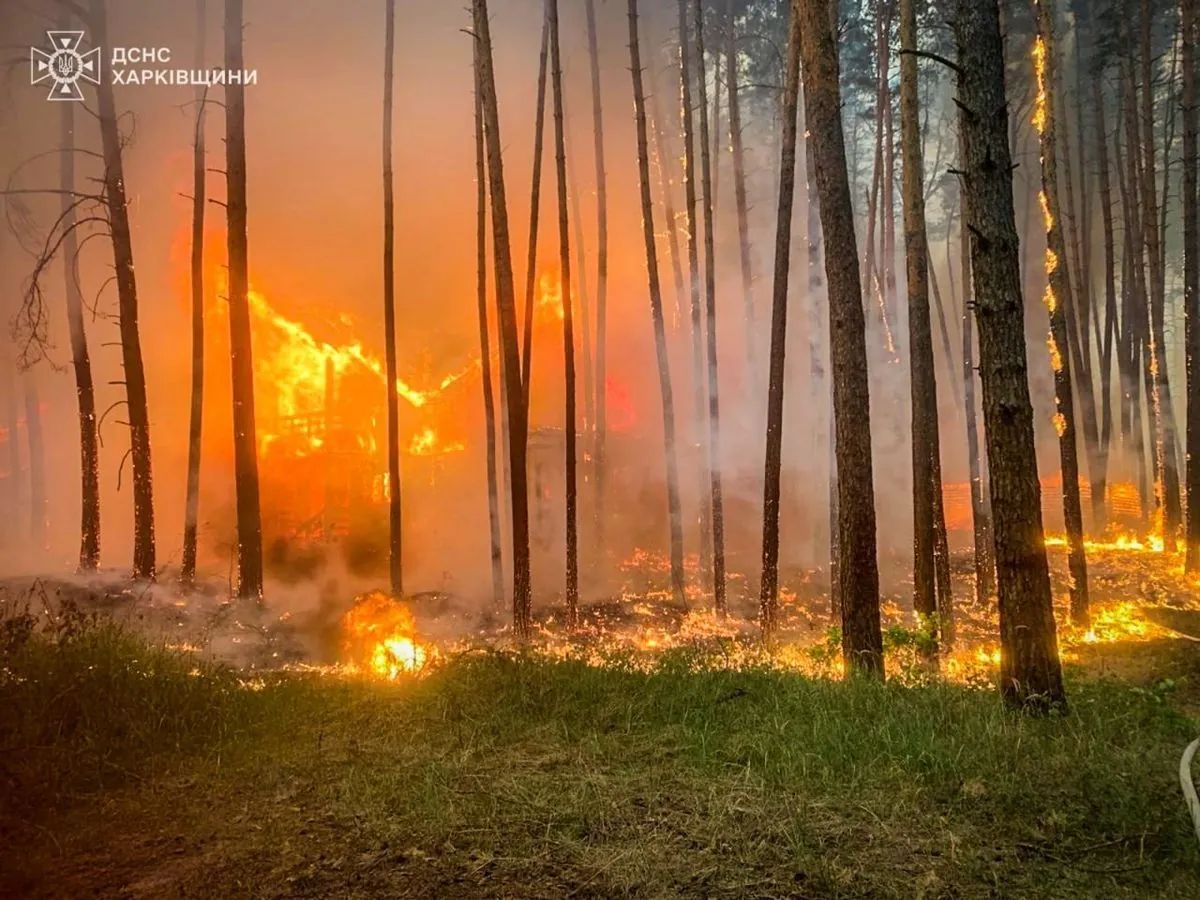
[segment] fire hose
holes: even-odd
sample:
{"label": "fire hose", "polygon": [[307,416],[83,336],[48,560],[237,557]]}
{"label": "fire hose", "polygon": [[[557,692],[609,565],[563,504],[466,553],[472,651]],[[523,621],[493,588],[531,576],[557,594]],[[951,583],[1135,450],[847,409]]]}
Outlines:
{"label": "fire hose", "polygon": [[1186,803],[1192,818],[1195,831],[1198,841],[1200,841],[1200,799],[1197,794],[1192,775],[1192,763],[1200,747],[1200,738],[1196,738],[1184,751],[1180,764],[1180,781]]}

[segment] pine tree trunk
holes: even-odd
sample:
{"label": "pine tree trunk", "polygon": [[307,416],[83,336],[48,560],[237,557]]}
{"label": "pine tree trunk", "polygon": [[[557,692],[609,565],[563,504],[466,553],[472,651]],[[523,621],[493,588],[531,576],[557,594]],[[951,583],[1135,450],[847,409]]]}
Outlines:
{"label": "pine tree trunk", "polygon": [[531,634],[531,598],[527,469],[527,400],[522,385],[509,228],[502,160],[502,150],[487,0],[473,0],[472,9],[475,38],[479,43],[479,77],[483,100],[493,231],[493,243],[502,361],[508,402],[510,479],[513,561],[513,603],[514,631],[519,641],[527,641]]}
{"label": "pine tree trunk", "polygon": [[1192,574],[1200,567],[1200,493],[1200,379],[1196,370],[1200,357],[1200,241],[1197,204],[1198,130],[1196,53],[1195,42],[1200,38],[1196,0],[1181,0],[1183,91],[1182,99],[1183,127],[1183,150],[1182,197],[1184,225],[1184,285],[1186,388],[1186,546],[1185,569]]}
{"label": "pine tree trunk", "polygon": [[475,130],[477,230],[476,234],[477,312],[479,321],[481,378],[485,420],[485,450],[486,456],[493,605],[498,610],[504,602],[503,565],[503,550],[498,482],[496,435],[496,413],[492,377],[487,305],[487,181],[482,94],[479,81],[478,42],[474,42],[473,61],[475,103]]}
{"label": "pine tree trunk", "polygon": [[558,0],[546,0],[550,34],[555,132],[559,237],[565,371],[565,409],[564,430],[565,434],[566,578],[567,627],[575,627],[578,622],[579,581],[578,566],[576,380],[574,342],[574,318],[571,283],[568,199],[558,5]]}
{"label": "pine tree trunk", "polygon": [[[684,146],[684,180],[686,213],[692,355],[693,438],[697,455],[697,473],[699,477],[697,500],[699,535],[699,555],[702,584],[707,588],[712,580],[712,509],[708,474],[711,450],[708,446],[706,406],[706,367],[703,310],[699,264],[699,225],[697,218],[696,137],[694,133],[692,88],[693,72],[691,39],[687,13],[688,0],[678,0],[680,55],[681,111]],[[703,76],[703,58],[695,63]]]}
{"label": "pine tree trunk", "polygon": [[655,138],[655,155],[658,162],[658,170],[668,241],[668,250],[671,258],[675,305],[675,315],[677,320],[682,317],[681,310],[685,291],[682,267],[682,255],[679,243],[677,216],[674,205],[673,184],[666,163],[672,158],[668,149],[657,100],[657,91],[653,90],[653,73],[651,73],[652,91],[648,99]]}
{"label": "pine tree trunk", "polygon": [[783,404],[785,387],[785,366],[791,239],[795,186],[797,127],[801,60],[801,18],[797,0],[793,0],[790,7],[787,58],[781,117],[781,153],[773,278],[764,477],[762,573],[760,599],[760,622],[765,642],[773,642],[777,634],[779,613],[778,592],[779,529],[781,490]]}
{"label": "pine tree trunk", "polygon": [[896,247],[895,230],[896,221],[895,210],[895,155],[894,122],[890,81],[890,32],[895,0],[884,0],[881,21],[884,39],[880,60],[883,76],[884,170],[882,189],[882,212],[883,224],[880,237],[882,249],[882,279],[884,286],[884,300],[882,311],[889,351],[898,362],[899,357],[895,347],[893,322],[897,320],[897,284],[895,272]]}
{"label": "pine tree trunk", "polygon": [[[231,333],[234,438],[239,584],[239,598],[261,601],[263,590],[263,566],[251,329],[248,298],[247,193],[244,85],[228,81],[225,91],[226,119],[227,225],[229,271],[229,309]],[[225,47],[225,68],[232,75],[243,71],[243,0],[226,0]],[[391,486],[392,496],[397,495],[400,486],[394,482]]]}
{"label": "pine tree trunk", "polygon": [[599,56],[594,0],[585,0],[592,96],[597,202],[597,257],[595,391],[595,457],[594,462],[596,501],[595,513],[597,558],[605,560],[606,533],[607,437],[607,305],[608,260],[607,185],[604,145],[604,135]]}
{"label": "pine tree trunk", "polygon": [[[591,449],[585,451],[585,459],[593,458],[596,415],[591,323],[591,305],[587,277],[587,249],[580,210],[580,199],[575,176],[575,168],[568,164],[568,192],[570,200],[570,219],[572,226],[578,273],[579,318],[581,323],[581,334],[580,351],[582,356],[584,409],[583,428],[588,437]],[[564,127],[568,154],[573,146],[568,105],[564,96]]]}
{"label": "pine tree trunk", "polygon": [[828,0],[799,0],[801,47],[806,89],[804,95],[807,128],[813,140],[822,230],[826,248],[826,276],[828,281],[838,484],[838,560],[842,607],[843,653],[847,671],[882,677],[883,669],[871,438],[868,368],[861,284],[858,277],[856,239],[846,162],[837,53]]}
{"label": "pine tree trunk", "polygon": [[[195,583],[197,561],[199,492],[202,449],[203,415],[205,323],[204,318],[204,225],[207,199],[206,178],[205,122],[207,87],[198,86],[194,94],[197,105],[193,145],[193,176],[190,272],[191,304],[191,388],[189,416],[187,475],[181,573],[181,582],[187,587]],[[197,46],[196,63],[197,71],[205,68],[207,0],[197,0],[196,17]]]}
{"label": "pine tree trunk", "polygon": [[1042,709],[1065,703],[1045,546],[1026,356],[1018,239],[1013,205],[1012,164],[1008,141],[1008,112],[1005,95],[1005,69],[997,0],[957,0],[953,27],[960,61],[957,99],[965,159],[960,163],[965,199],[964,225],[972,235],[971,258],[980,349],[980,364],[998,579],[1001,646],[1000,690],[1010,707]]}
{"label": "pine tree trunk", "polygon": [[694,0],[693,8],[697,59],[700,72],[698,105],[699,111],[701,162],[705,267],[704,280],[706,327],[708,423],[708,449],[707,458],[711,505],[712,547],[712,566],[714,607],[719,617],[727,613],[720,426],[720,416],[717,341],[714,214],[715,197],[704,66],[705,50],[702,0]]}
{"label": "pine tree trunk", "polygon": [[628,0],[629,42],[634,99],[643,233],[647,265],[649,298],[654,331],[663,419],[663,429],[670,539],[671,581],[674,600],[680,606],[686,605],[683,568],[682,528],[673,395],[654,232],[651,192],[645,98],[638,29],[638,0]]}
{"label": "pine tree trunk", "polygon": [[[991,517],[984,480],[977,421],[974,322],[971,263],[971,247],[964,206],[960,216],[959,238],[960,246],[960,268],[963,286],[962,323],[962,344],[964,396],[966,423],[967,453],[972,511],[975,584],[975,601],[980,608],[985,607],[995,592],[995,559]],[[960,154],[965,158],[960,141]]]}
{"label": "pine tree trunk", "polygon": [[1069,586],[1071,617],[1078,626],[1086,627],[1089,621],[1087,571],[1084,543],[1077,449],[1077,436],[1068,334],[1072,303],[1062,206],[1058,193],[1058,139],[1060,129],[1055,99],[1057,61],[1052,0],[1035,0],[1037,34],[1034,56],[1038,88],[1035,122],[1040,138],[1042,192],[1040,196],[1047,235],[1046,265],[1049,284],[1044,297],[1050,316],[1050,353],[1055,383],[1057,411],[1055,425],[1059,439],[1063,505],[1069,552]]}
{"label": "pine tree trunk", "polygon": [[1101,407],[1100,441],[1097,472],[1093,473],[1091,486],[1094,503],[1096,494],[1100,494],[1105,522],[1107,526],[1107,488],[1113,421],[1111,394],[1112,390],[1112,363],[1117,314],[1115,246],[1112,193],[1107,141],[1108,141],[1102,79],[1098,75],[1092,78],[1092,102],[1096,126],[1096,141],[1100,202],[1104,241],[1105,323],[1100,359]]}
{"label": "pine tree trunk", "polygon": [[749,227],[749,209],[747,197],[745,151],[743,138],[739,90],[737,42],[732,13],[733,5],[732,0],[728,0],[726,47],[726,74],[735,200],[739,246],[739,254],[744,315],[746,366],[748,393],[755,398],[760,395],[761,385],[756,313],[753,292],[753,273]]}
{"label": "pine tree trunk", "polygon": [[383,190],[384,220],[383,263],[385,349],[388,397],[387,401],[388,433],[390,583],[392,595],[397,598],[403,595],[401,485],[399,459],[399,409],[396,383],[398,375],[394,279],[394,185],[392,156],[395,35],[395,0],[386,1],[383,132]]}
{"label": "pine tree trunk", "polygon": [[924,179],[918,101],[917,30],[915,0],[900,0],[900,105],[903,160],[903,195],[911,398],[911,438],[914,516],[914,605],[920,624],[933,637],[932,650],[935,654],[939,613],[949,613],[938,606],[935,540],[935,507],[940,507],[935,498],[934,469],[940,474],[940,446],[938,428],[937,390],[929,296],[928,243],[925,218]]}
{"label": "pine tree trunk", "polygon": [[29,460],[30,506],[30,535],[33,548],[39,554],[47,550],[47,518],[48,510],[46,490],[45,441],[41,413],[41,402],[35,370],[29,370],[23,375],[24,399]]}
{"label": "pine tree trunk", "polygon": [[[537,282],[537,252],[543,155],[546,87],[550,31],[548,11],[543,20],[537,89],[537,107],[535,117],[533,168],[531,183],[530,220],[525,291],[523,355],[521,362],[521,383],[527,395],[530,389],[533,325],[536,286]],[[564,293],[564,307],[567,301]]]}
{"label": "pine tree trunk", "polygon": [[[114,253],[114,264],[118,295],[119,328],[125,390],[131,441],[130,453],[133,473],[134,537],[133,576],[151,580],[155,574],[155,541],[150,429],[145,373],[138,329],[138,299],[125,187],[121,142],[112,84],[102,79],[98,89],[98,111],[104,159],[104,192]],[[91,30],[94,46],[109,46],[105,0],[92,0],[90,10]]]}
{"label": "pine tree trunk", "polygon": [[[101,528],[98,441],[98,429],[94,384],[86,333],[83,299],[79,283],[76,225],[74,119],[74,103],[62,102],[61,107],[61,153],[60,184],[62,192],[61,226],[63,230],[62,250],[65,270],[65,287],[72,362],[75,379],[80,435],[81,491],[81,518],[79,572],[94,572],[99,566]],[[70,27],[69,17],[63,24],[64,29]]]}
{"label": "pine tree trunk", "polygon": [[1150,274],[1148,351],[1153,409],[1156,425],[1156,458],[1159,470],[1156,481],[1162,506],[1162,535],[1166,549],[1174,550],[1181,517],[1179,486],[1170,382],[1165,351],[1164,296],[1165,276],[1162,263],[1161,235],[1159,229],[1154,130],[1154,86],[1151,38],[1153,14],[1151,0],[1142,0],[1141,7],[1142,126],[1143,146],[1141,167],[1143,220]]}

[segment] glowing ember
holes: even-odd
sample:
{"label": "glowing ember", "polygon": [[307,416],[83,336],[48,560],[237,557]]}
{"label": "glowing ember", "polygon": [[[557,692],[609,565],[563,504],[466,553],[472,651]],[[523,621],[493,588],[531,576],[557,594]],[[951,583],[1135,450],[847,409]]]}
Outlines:
{"label": "glowing ember", "polygon": [[409,607],[380,592],[372,592],[358,598],[343,620],[343,650],[351,666],[393,681],[402,674],[417,672],[424,668],[435,653],[434,649],[421,644],[416,635],[415,621]]}

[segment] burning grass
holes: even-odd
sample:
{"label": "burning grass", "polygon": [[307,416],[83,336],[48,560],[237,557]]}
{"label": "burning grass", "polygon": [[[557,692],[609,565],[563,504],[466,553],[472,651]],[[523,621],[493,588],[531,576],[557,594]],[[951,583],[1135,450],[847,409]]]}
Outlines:
{"label": "burning grass", "polygon": [[108,624],[92,622],[49,637],[7,625],[0,664],[0,742],[5,788],[0,823],[9,857],[0,869],[0,894],[7,896],[176,895],[199,897],[453,896],[457,897],[644,896],[773,897],[1044,896],[1050,884],[1056,897],[1193,897],[1200,894],[1200,861],[1174,778],[1178,754],[1199,725],[1184,714],[1180,687],[1200,678],[1200,651],[1186,642],[1137,683],[1073,678],[1069,716],[1035,721],[1005,713],[993,693],[944,683],[916,687],[810,679],[761,665],[729,669],[716,653],[685,646],[659,651],[657,671],[484,650],[443,657],[421,677],[385,682],[277,672],[255,678],[151,647]]}

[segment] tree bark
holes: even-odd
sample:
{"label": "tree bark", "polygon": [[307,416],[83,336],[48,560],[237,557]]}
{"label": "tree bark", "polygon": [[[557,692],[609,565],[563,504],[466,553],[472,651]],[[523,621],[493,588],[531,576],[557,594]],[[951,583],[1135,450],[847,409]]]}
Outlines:
{"label": "tree bark", "polygon": [[605,559],[607,460],[607,309],[608,258],[607,185],[604,145],[604,135],[599,56],[594,0],[585,0],[592,96],[597,202],[597,256],[595,390],[595,457],[594,462],[596,501],[595,511],[597,555],[601,560]]}
{"label": "tree bark", "polygon": [[392,156],[395,35],[395,0],[386,0],[383,131],[383,207],[384,219],[383,268],[385,336],[385,362],[387,377],[388,455],[389,487],[389,540],[390,582],[392,595],[397,598],[403,596],[402,530],[399,437],[399,410],[397,386],[398,368],[396,346],[394,231],[394,185]]}
{"label": "tree bark", "polygon": [[[86,332],[83,300],[79,281],[75,185],[74,103],[64,101],[61,105],[61,140],[60,187],[63,192],[61,205],[62,249],[64,263],[67,316],[77,400],[80,442],[81,486],[81,516],[79,572],[94,572],[99,566],[101,532],[98,436],[94,383]],[[71,28],[71,18],[65,17],[62,28]]]}
{"label": "tree bark", "polygon": [[667,225],[668,250],[671,260],[673,280],[676,319],[681,318],[681,309],[685,289],[682,268],[682,255],[679,243],[677,216],[674,205],[673,184],[666,162],[671,158],[668,148],[657,101],[657,93],[654,89],[654,76],[651,72],[651,82],[652,92],[648,99],[655,140],[655,152],[663,203],[664,218]]}
{"label": "tree bark", "polygon": [[487,0],[472,0],[474,32],[480,48],[478,57],[484,113],[493,231],[493,238],[502,358],[508,405],[511,510],[514,581],[513,600],[514,631],[519,641],[527,641],[531,633],[531,598],[528,499],[526,458],[527,436],[527,400],[522,387],[509,228],[502,161],[502,150]]}
{"label": "tree bark", "polygon": [[563,333],[565,368],[565,409],[564,430],[565,434],[566,578],[566,598],[568,627],[577,626],[579,593],[578,560],[576,385],[574,345],[574,318],[571,283],[568,201],[559,23],[558,0],[547,0],[552,67],[561,281],[560,285],[563,313]]}
{"label": "tree bark", "polygon": [[474,66],[476,186],[477,227],[476,231],[477,309],[479,325],[481,378],[485,420],[485,451],[486,457],[493,606],[498,610],[503,604],[504,596],[503,573],[503,557],[497,463],[495,400],[492,379],[487,303],[487,180],[482,95],[479,82],[478,41],[473,44]]}
{"label": "tree bark", "polygon": [[673,396],[653,223],[645,99],[638,30],[638,0],[628,0],[629,45],[634,98],[643,234],[647,265],[649,298],[654,332],[662,411],[670,538],[671,582],[674,601],[681,606],[686,605],[683,570],[682,530]]}
{"label": "tree bark", "polygon": [[1101,413],[1098,471],[1090,474],[1093,503],[1098,492],[1104,505],[1103,511],[1104,521],[1107,526],[1107,487],[1113,420],[1111,395],[1112,387],[1112,363],[1117,314],[1115,246],[1115,233],[1113,217],[1113,205],[1103,84],[1099,72],[1091,76],[1093,109],[1096,125],[1096,143],[1100,201],[1104,243],[1105,321],[1103,343],[1100,354]]}
{"label": "tree bark", "polygon": [[1008,140],[1008,114],[1005,93],[1005,68],[997,0],[956,0],[954,26],[959,61],[957,102],[965,157],[961,164],[965,204],[965,224],[972,236],[971,255],[980,349],[980,364],[998,579],[1001,644],[1000,690],[1007,705],[1037,710],[1065,703],[1045,546],[1026,357],[1018,241],[1013,204],[1012,163]]}
{"label": "tree bark", "polygon": [[753,292],[753,277],[746,178],[745,149],[743,138],[739,90],[737,44],[732,12],[733,6],[732,0],[727,0],[728,6],[726,45],[726,74],[734,184],[744,316],[747,383],[749,395],[757,397],[760,392],[760,386],[756,313]]}
{"label": "tree bark", "polygon": [[[114,252],[114,264],[118,294],[119,329],[127,409],[131,440],[130,452],[133,474],[134,534],[133,576],[151,580],[155,574],[155,541],[150,426],[145,374],[138,328],[138,299],[125,187],[121,140],[111,82],[101,79],[98,89],[98,111],[104,159],[104,191]],[[92,0],[90,8],[91,31],[95,46],[109,46],[105,0]]]}
{"label": "tree bark", "polygon": [[880,617],[868,369],[861,284],[858,277],[856,239],[846,162],[837,53],[828,0],[798,0],[792,11],[800,15],[801,52],[805,79],[804,98],[808,130],[814,142],[816,177],[824,241],[829,300],[838,486],[839,573],[842,603],[843,653],[847,671],[882,677],[884,669]]}
{"label": "tree bark", "polygon": [[760,598],[760,623],[765,641],[769,643],[775,639],[778,627],[778,575],[782,453],[782,434],[791,238],[795,187],[797,124],[799,102],[801,57],[801,15],[797,0],[792,0],[790,6],[787,59],[781,117],[781,151],[773,279],[764,476],[762,571]]}
{"label": "tree bark", "polygon": [[[684,143],[684,178],[689,276],[692,362],[693,436],[697,453],[697,471],[699,478],[697,497],[699,536],[699,554],[702,582],[707,588],[712,579],[712,509],[708,474],[711,450],[708,446],[706,406],[706,367],[703,310],[699,266],[699,243],[697,214],[696,167],[696,137],[694,133],[692,86],[693,72],[691,38],[687,13],[688,0],[678,0],[682,126]],[[703,57],[696,64],[703,78]]]}
{"label": "tree bark", "polygon": [[[191,385],[187,474],[181,574],[181,582],[187,587],[195,583],[197,561],[199,490],[202,451],[205,329],[204,314],[204,226],[207,200],[205,122],[207,87],[198,86],[194,92],[197,105],[193,145],[193,192],[190,269],[191,307]],[[199,71],[205,68],[207,0],[197,0],[196,15],[197,48],[195,65]]]}
{"label": "tree bark", "polygon": [[1085,627],[1089,624],[1087,570],[1084,544],[1077,450],[1077,438],[1068,333],[1072,302],[1062,208],[1058,193],[1058,146],[1059,128],[1055,96],[1057,61],[1052,0],[1035,0],[1037,37],[1033,57],[1039,90],[1034,114],[1040,143],[1042,191],[1040,197],[1047,237],[1046,264],[1048,283],[1044,297],[1050,316],[1050,356],[1054,374],[1057,411],[1055,425],[1059,440],[1063,506],[1069,553],[1069,586],[1071,617],[1078,626]]}
{"label": "tree bark", "polygon": [[928,247],[925,218],[924,177],[918,103],[918,62],[914,52],[917,48],[916,0],[900,0],[900,45],[906,52],[900,58],[900,99],[903,193],[911,399],[911,437],[914,515],[914,605],[921,625],[936,642],[941,620],[952,619],[952,610],[939,608],[935,542],[935,509],[942,505],[936,502],[934,476],[935,462],[940,463],[940,448],[936,380],[929,292]]}
{"label": "tree bark", "polygon": [[1196,0],[1181,0],[1183,91],[1182,99],[1183,129],[1182,194],[1184,229],[1184,289],[1186,385],[1186,490],[1185,569],[1192,574],[1200,567],[1200,489],[1200,374],[1195,370],[1200,359],[1200,230],[1197,205],[1198,130],[1197,83],[1195,41],[1200,38]]}
{"label": "tree bark", "polygon": [[523,355],[521,361],[521,384],[528,395],[530,383],[534,308],[537,279],[537,251],[544,138],[545,105],[550,31],[550,24],[548,12],[544,16],[539,61],[533,159],[533,170],[531,184],[530,218],[525,291]]}

